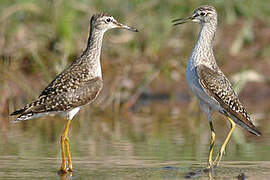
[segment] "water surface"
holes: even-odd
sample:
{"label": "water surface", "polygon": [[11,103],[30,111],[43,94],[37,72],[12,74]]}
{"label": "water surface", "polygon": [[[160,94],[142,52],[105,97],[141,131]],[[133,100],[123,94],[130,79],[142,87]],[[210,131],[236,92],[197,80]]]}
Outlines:
{"label": "water surface", "polygon": [[[104,180],[135,179],[156,180],[183,179],[190,172],[198,172],[206,166],[210,137],[210,133],[207,121],[203,114],[197,113],[182,112],[177,117],[174,110],[168,114],[168,109],[156,108],[160,110],[152,114],[145,109],[141,112],[118,115],[107,113],[105,117],[103,112],[89,112],[83,111],[73,120],[70,135],[70,140],[74,172],[65,176],[60,176],[56,173],[61,164],[59,138],[65,121],[60,117],[50,117],[14,124],[6,120],[2,120],[0,148],[0,179],[91,179]],[[237,128],[228,146],[226,153],[219,168],[212,174],[201,172],[194,175],[198,179],[209,179],[210,175],[217,179],[236,179],[242,172],[247,179],[268,179],[270,175],[270,155],[269,151],[270,139],[269,133],[266,128],[262,137],[256,137],[242,130]],[[222,143],[229,129],[228,124],[218,115],[214,115],[217,137],[215,154]]]}

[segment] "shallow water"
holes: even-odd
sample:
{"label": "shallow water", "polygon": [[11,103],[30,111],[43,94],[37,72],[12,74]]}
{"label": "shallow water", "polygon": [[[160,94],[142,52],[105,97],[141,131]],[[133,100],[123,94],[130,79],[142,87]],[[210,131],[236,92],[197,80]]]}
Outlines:
{"label": "shallow water", "polygon": [[[204,168],[205,163],[199,163],[191,161],[175,162],[164,162],[162,163],[156,160],[140,160],[135,157],[128,159],[123,159],[121,156],[117,157],[108,157],[104,158],[90,159],[87,157],[74,158],[73,160],[76,170],[71,174],[67,174],[63,176],[58,175],[56,171],[57,166],[56,162],[60,162],[60,159],[50,158],[35,158],[11,156],[7,156],[3,157],[0,157],[1,162],[0,169],[0,179],[22,179],[20,180],[29,179],[90,179],[105,180],[134,179],[156,180],[183,179],[187,179],[187,173],[191,171],[195,172]],[[193,178],[208,179],[214,178],[217,179],[236,179],[242,172],[247,179],[269,179],[270,175],[270,162],[262,161],[258,162],[252,161],[239,161],[230,162],[226,161],[213,173],[203,172],[197,173]]]}
{"label": "shallow water", "polygon": [[[161,109],[153,114],[139,112],[135,114],[111,115],[104,116],[104,112],[96,113],[83,111],[73,120],[70,132],[70,142],[74,171],[73,175],[58,176],[57,171],[61,164],[59,138],[65,121],[60,117],[48,117],[21,123],[13,124],[2,119],[0,149],[0,179],[92,179],[103,180],[134,179],[157,180],[185,179],[185,176],[190,175],[194,178],[207,179],[211,176],[216,179],[236,179],[239,174],[244,173],[245,179],[269,179],[270,175],[270,155],[269,151],[270,139],[270,134],[267,128],[263,130],[263,137],[255,137],[238,128],[234,134],[219,168],[211,174],[200,171],[206,166],[209,144],[210,134],[207,121],[203,115],[197,114],[190,114],[182,112],[180,116],[175,117],[175,112],[169,114]],[[214,124],[217,134],[215,154],[222,143],[229,129],[225,121],[217,120]],[[214,116],[215,120],[223,116]],[[198,172],[193,174],[188,172]]]}

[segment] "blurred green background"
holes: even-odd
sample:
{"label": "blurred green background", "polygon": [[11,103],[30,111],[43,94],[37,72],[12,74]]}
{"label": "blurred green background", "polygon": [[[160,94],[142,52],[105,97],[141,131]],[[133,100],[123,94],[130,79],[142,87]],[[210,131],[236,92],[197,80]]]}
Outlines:
{"label": "blurred green background", "polygon": [[[89,19],[95,13],[103,11],[113,15],[118,21],[139,28],[140,33],[132,33],[122,30],[111,30],[105,34],[101,58],[104,81],[104,87],[100,95],[93,104],[85,106],[72,122],[71,137],[72,152],[74,157],[104,157],[121,155],[128,158],[133,156],[143,158],[152,157],[164,161],[171,161],[192,160],[206,162],[210,133],[206,116],[200,111],[198,102],[190,92],[185,81],[185,67],[199,31],[199,25],[190,23],[172,28],[171,20],[188,16],[199,6],[206,4],[216,6],[218,13],[219,24],[215,42],[215,55],[219,65],[232,82],[241,100],[264,135],[256,138],[240,128],[235,131],[232,140],[229,144],[225,160],[270,160],[269,148],[270,142],[270,80],[270,5],[269,0],[218,0],[214,1],[178,0],[135,0],[129,1],[109,0],[0,0],[0,7],[0,156],[47,157],[60,158],[59,137],[65,121],[60,117],[47,117],[20,123],[12,124],[13,117],[7,115],[35,99],[51,80],[81,54],[86,46],[89,28]],[[223,116],[216,113],[213,117],[217,136],[217,144],[220,145],[228,132],[229,127]]]}

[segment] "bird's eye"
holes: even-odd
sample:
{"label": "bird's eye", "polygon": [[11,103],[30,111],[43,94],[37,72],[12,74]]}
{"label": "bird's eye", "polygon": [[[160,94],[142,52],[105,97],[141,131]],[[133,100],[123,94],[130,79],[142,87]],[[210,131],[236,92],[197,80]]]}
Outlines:
{"label": "bird's eye", "polygon": [[201,12],[200,15],[203,16],[206,14],[203,12]]}
{"label": "bird's eye", "polygon": [[112,19],[108,18],[106,20],[107,23],[111,22],[111,20]]}

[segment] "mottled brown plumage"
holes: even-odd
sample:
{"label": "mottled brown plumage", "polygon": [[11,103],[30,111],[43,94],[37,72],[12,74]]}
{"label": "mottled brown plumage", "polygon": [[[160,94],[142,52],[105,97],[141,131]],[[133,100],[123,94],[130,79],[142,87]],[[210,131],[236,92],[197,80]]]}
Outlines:
{"label": "mottled brown plumage", "polygon": [[[18,118],[30,117],[37,113],[47,113],[64,112],[72,110],[73,108],[80,107],[89,103],[93,102],[101,90],[103,85],[103,81],[100,77],[96,77],[91,79],[89,78],[81,78],[89,76],[86,74],[80,74],[81,71],[75,71],[71,73],[66,73],[69,71],[65,71],[61,74],[46,88],[44,90],[38,98],[37,100],[27,105],[22,109],[14,112],[10,115],[22,114]],[[72,78],[68,76],[73,75]]]}
{"label": "mottled brown plumage", "polygon": [[49,114],[62,113],[68,114],[73,109],[92,102],[97,96],[102,88],[102,75],[100,63],[100,53],[102,45],[103,34],[109,29],[114,28],[123,28],[128,30],[137,32],[137,30],[128,26],[119,23],[111,16],[105,13],[99,13],[92,16],[90,20],[90,32],[87,46],[82,55],[78,58],[66,69],[61,73],[45,88],[37,99],[23,108],[12,113],[11,115],[21,115],[14,121],[26,120],[42,116]]}
{"label": "mottled brown plumage", "polygon": [[[61,73],[45,88],[37,99],[20,110],[15,111],[10,115],[19,115],[14,122],[31,119],[52,114],[54,115],[58,113],[66,115],[68,120],[61,137],[62,163],[59,173],[65,173],[68,171],[73,172],[68,140],[68,133],[72,118],[76,115],[82,106],[92,102],[96,99],[103,86],[102,73],[100,61],[100,57],[103,35],[107,30],[115,28],[121,28],[136,32],[136,29],[122,24],[118,22],[111,16],[105,13],[99,13],[91,17],[90,24],[90,31],[87,46],[80,57],[75,60],[70,66]],[[68,167],[66,165],[66,155],[67,153]]]}
{"label": "mottled brown plumage", "polygon": [[224,111],[220,113],[225,113],[225,115],[229,116],[238,124],[246,129],[252,133],[256,135],[260,135],[261,134],[253,124],[251,120],[249,115],[242,104],[239,100],[231,85],[229,81],[224,74],[220,71],[216,71],[207,67],[208,66],[202,65],[198,65],[197,67],[197,71],[199,79],[200,82],[206,92],[209,96],[214,98],[224,109]]}
{"label": "mottled brown plumage", "polygon": [[[217,65],[213,50],[213,44],[216,32],[218,20],[216,10],[213,6],[204,5],[195,9],[192,15],[186,18],[177,19],[173,21],[174,25],[180,25],[192,21],[201,25],[201,29],[196,43],[190,56],[186,70],[186,79],[189,87],[199,100],[201,109],[207,115],[211,132],[211,140],[207,168],[212,168],[218,166],[224,153],[226,147],[237,124],[259,137],[261,134],[251,121],[250,117],[244,107],[240,102],[229,81]],[[212,159],[216,134],[214,128],[211,116],[213,111],[217,111],[225,115],[231,125],[231,128],[215,160]]]}

